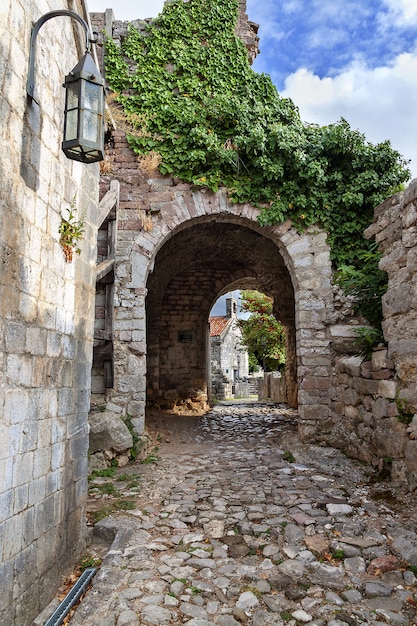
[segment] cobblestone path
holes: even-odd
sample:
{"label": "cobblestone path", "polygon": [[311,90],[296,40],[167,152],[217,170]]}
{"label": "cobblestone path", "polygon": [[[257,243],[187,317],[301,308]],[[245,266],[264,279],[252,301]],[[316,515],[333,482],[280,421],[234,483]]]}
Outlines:
{"label": "cobblestone path", "polygon": [[[160,443],[157,463],[131,465],[118,472],[129,472],[134,479],[113,483],[124,496],[133,497],[136,508],[104,518],[95,525],[95,550],[101,541],[111,543],[91,588],[71,619],[71,626],[186,625],[191,626],[288,625],[306,624],[310,626],[417,625],[414,566],[417,566],[417,541],[414,512],[409,500],[389,497],[378,483],[371,484],[371,471],[332,448],[304,445],[298,440],[295,413],[281,405],[220,403],[205,417],[191,418],[157,415],[149,423],[150,432]],[[100,477],[92,488],[93,503],[96,507],[111,501],[112,495],[103,495],[100,485],[107,480]]]}

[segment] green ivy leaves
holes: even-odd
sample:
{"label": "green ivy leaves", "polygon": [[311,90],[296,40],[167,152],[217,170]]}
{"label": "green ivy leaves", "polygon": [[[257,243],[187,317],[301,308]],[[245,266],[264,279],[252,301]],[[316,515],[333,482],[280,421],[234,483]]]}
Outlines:
{"label": "green ivy leaves", "polygon": [[111,39],[106,44],[106,77],[111,88],[116,92],[128,119],[135,119],[136,130],[129,138],[132,149],[140,155],[155,150],[161,157],[160,172],[215,190],[222,185],[227,187],[232,201],[269,205],[261,210],[261,224],[273,224],[290,218],[299,229],[314,223],[327,230],[335,265],[360,264],[360,254],[370,246],[361,235],[373,218],[373,209],[410,177],[406,163],[387,141],[377,145],[369,144],[363,135],[351,129],[345,120],[325,127],[303,124],[295,105],[288,99],[281,98],[268,76],[256,74],[250,67],[245,46],[234,33],[238,9],[238,0],[188,0],[174,0],[165,5],[161,14],[148,29],[145,37],[132,27],[119,48]]}

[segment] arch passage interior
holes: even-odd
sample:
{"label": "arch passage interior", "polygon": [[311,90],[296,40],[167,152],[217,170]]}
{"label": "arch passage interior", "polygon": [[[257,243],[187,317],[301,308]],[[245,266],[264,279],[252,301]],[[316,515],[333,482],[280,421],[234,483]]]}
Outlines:
{"label": "arch passage interior", "polygon": [[274,301],[274,314],[287,328],[288,341],[287,354],[287,386],[296,386],[294,310],[294,291],[290,276],[276,245],[253,227],[222,221],[217,216],[215,221],[198,221],[180,230],[167,240],[156,255],[153,271],[148,278],[146,304],[147,332],[147,398],[149,404],[166,408],[189,397],[205,399],[207,392],[209,371],[208,330],[208,320],[211,308],[218,297],[231,289],[256,289],[272,297]]}

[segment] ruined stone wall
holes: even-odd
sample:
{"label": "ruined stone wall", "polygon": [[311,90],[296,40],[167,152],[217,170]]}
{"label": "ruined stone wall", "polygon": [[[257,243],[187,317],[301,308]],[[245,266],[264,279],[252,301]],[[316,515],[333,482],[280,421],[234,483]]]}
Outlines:
{"label": "ruined stone wall", "polygon": [[[388,273],[388,289],[383,299],[383,328],[388,347],[374,352],[371,361],[364,362],[358,357],[341,353],[349,350],[349,333],[352,341],[354,334],[345,331],[348,327],[341,325],[333,327],[333,338],[339,340],[335,360],[333,430],[328,441],[345,449],[349,455],[369,463],[380,470],[385,475],[390,475],[395,483],[415,489],[417,484],[417,347],[417,180],[413,180],[405,191],[388,199],[375,209],[375,222],[366,231],[366,236],[375,238],[383,255],[379,267]],[[351,344],[350,352],[356,350]]]}
{"label": "ruined stone wall", "polygon": [[[297,235],[288,222],[269,230],[256,227],[257,212],[252,206],[229,206],[226,194],[197,191],[175,179],[160,176],[152,163],[143,158],[140,163],[128,147],[122,131],[113,134],[114,145],[108,150],[108,176],[103,177],[103,192],[107,189],[112,175],[121,181],[116,316],[116,385],[104,400],[121,412],[126,410],[143,423],[145,399],[173,401],[176,387],[186,392],[204,386],[207,364],[198,357],[206,350],[206,322],[211,300],[224,291],[226,284],[231,288],[258,288],[274,298],[274,312],[287,328],[289,340],[286,376],[287,399],[291,406],[299,406],[301,435],[307,440],[323,439],[345,448],[350,454],[382,468],[388,463],[396,480],[406,482],[417,476],[414,428],[401,421],[416,411],[416,330],[415,239],[416,231],[415,184],[377,208],[375,225],[368,229],[368,236],[375,235],[384,255],[380,266],[388,272],[390,284],[384,303],[384,330],[389,352],[376,354],[371,362],[360,365],[355,359],[354,330],[361,323],[352,313],[351,301],[331,284],[331,272],[326,234],[318,231]],[[187,351],[176,343],[177,332],[188,324],[196,328],[196,344]],[[94,15],[96,23],[106,24],[116,41],[123,37],[128,24],[111,21],[111,15]],[[246,3],[241,1],[237,31],[245,42],[245,34],[257,35],[244,12]],[[238,267],[229,252],[231,246],[246,249]],[[228,223],[233,225],[238,235],[223,235]],[[251,250],[257,246],[263,248],[263,259]],[[223,261],[223,267],[212,260],[217,256]],[[271,262],[281,255],[282,265]],[[255,232],[262,237],[257,241],[251,236]],[[192,254],[199,260],[193,266]]]}
{"label": "ruined stone wall", "polygon": [[[54,18],[43,25],[38,35],[36,65],[36,93],[40,104],[26,102],[26,91],[30,34],[33,23],[46,11],[68,7],[68,3],[54,0],[35,3],[24,0],[2,0],[0,9],[0,342],[0,624],[27,626],[54,596],[64,574],[68,574],[84,549],[88,435],[87,422],[90,394],[96,229],[95,225],[98,195],[98,165],[84,166],[67,160],[61,149],[64,97],[63,78],[77,63],[84,36],[69,18]],[[83,253],[67,264],[59,240],[59,225],[74,198],[77,218],[85,211],[86,231],[81,246]],[[84,6],[75,2],[70,5],[85,17]]]}
{"label": "ruined stone wall", "polygon": [[[297,235],[287,223],[276,227],[277,234],[263,228],[261,246],[265,262],[256,256],[245,230],[236,239],[235,251],[243,250],[243,257],[250,260],[251,279],[248,268],[232,266],[227,250],[234,242],[231,236],[221,236],[229,219],[237,232],[240,222],[246,228],[256,228],[256,210],[246,206],[228,206],[225,195],[191,191],[190,186],[141,167],[127,145],[122,132],[115,132],[115,147],[109,151],[114,172],[102,178],[103,192],[108,188],[110,178],[115,175],[121,182],[121,207],[119,220],[118,287],[116,321],[117,381],[105,400],[121,412],[128,410],[143,425],[145,400],[176,402],[175,380],[162,380],[161,369],[168,375],[182,371],[179,387],[189,382],[186,392],[199,388],[206,366],[205,362],[197,362],[197,351],[204,353],[208,311],[225,286],[221,265],[212,265],[216,255],[226,268],[230,285],[234,288],[267,288],[277,303],[285,302],[287,280],[279,267],[271,268],[272,259],[282,253],[290,274],[294,292],[295,315],[292,324],[286,323],[290,335],[294,337],[291,352],[295,375],[287,381],[288,400],[293,407],[298,397],[301,435],[307,440],[322,440],[345,449],[347,453],[391,474],[397,483],[410,486],[416,481],[415,426],[404,423],[403,413],[415,413],[415,385],[413,371],[415,324],[414,241],[415,183],[404,193],[389,200],[376,210],[376,222],[368,231],[369,236],[375,235],[384,253],[380,266],[389,272],[390,287],[384,299],[385,331],[389,352],[378,351],[371,362],[360,364],[356,357],[355,330],[361,323],[352,313],[352,301],[330,284],[330,267],[325,233]],[[199,328],[198,343],[191,356],[177,345],[177,330],[189,330],[190,324]],[[208,228],[201,240],[194,224],[203,217],[216,230],[210,257],[203,253],[202,242],[210,237]],[[290,314],[290,300],[287,306],[275,312],[280,319]],[[188,264],[192,256],[198,259],[198,270]],[[177,273],[172,280],[171,269],[178,261]],[[148,308],[147,337],[144,316]],[[276,247],[269,249],[267,244],[274,239]]]}
{"label": "ruined stone wall", "polygon": [[398,399],[406,410],[413,413],[417,413],[417,179],[414,179],[403,193],[394,196],[375,209],[375,224],[368,229],[367,236],[375,236],[383,256],[379,267],[388,273],[388,290],[383,299],[383,312],[384,316],[383,329],[385,338],[388,342],[388,356],[395,362],[395,368]]}

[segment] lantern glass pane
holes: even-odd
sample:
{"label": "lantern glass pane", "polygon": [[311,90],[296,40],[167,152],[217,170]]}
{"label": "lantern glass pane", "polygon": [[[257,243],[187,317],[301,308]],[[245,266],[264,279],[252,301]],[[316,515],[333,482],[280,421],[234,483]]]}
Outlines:
{"label": "lantern glass pane", "polygon": [[67,88],[67,99],[66,108],[69,109],[73,109],[78,108],[79,104],[79,95],[78,93],[79,81],[76,82],[68,85]]}
{"label": "lantern glass pane", "polygon": [[99,123],[98,125],[99,118],[97,114],[84,110],[83,119],[83,128],[82,135],[84,140],[97,143],[99,139]]}
{"label": "lantern glass pane", "polygon": [[102,87],[100,85],[96,84],[86,81],[85,85],[84,96],[84,108],[99,112],[100,108],[100,99]]}
{"label": "lantern glass pane", "polygon": [[75,110],[67,111],[66,116],[65,137],[65,141],[70,141],[68,140],[76,139],[77,135],[78,119],[78,111],[76,108]]}

